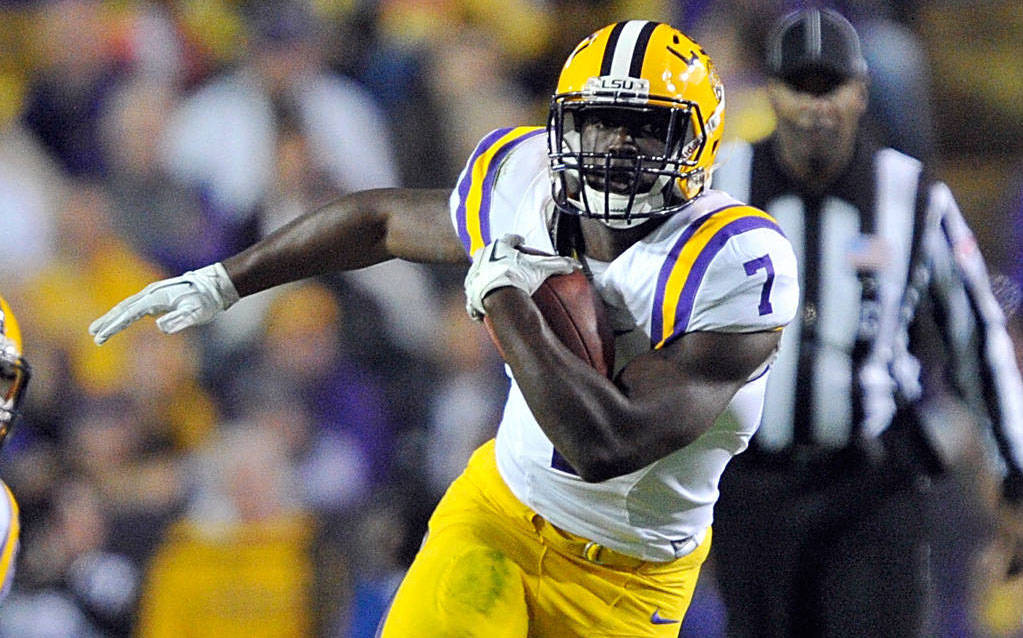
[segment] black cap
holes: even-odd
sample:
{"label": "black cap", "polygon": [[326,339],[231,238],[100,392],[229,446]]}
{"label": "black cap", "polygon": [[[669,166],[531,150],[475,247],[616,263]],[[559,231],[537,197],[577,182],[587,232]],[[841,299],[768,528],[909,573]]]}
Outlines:
{"label": "black cap", "polygon": [[862,54],[859,36],[849,21],[836,11],[825,8],[810,8],[797,11],[782,18],[772,30],[767,42],[767,71],[771,75],[789,82],[805,71],[819,70],[842,80],[867,74],[867,66]]}

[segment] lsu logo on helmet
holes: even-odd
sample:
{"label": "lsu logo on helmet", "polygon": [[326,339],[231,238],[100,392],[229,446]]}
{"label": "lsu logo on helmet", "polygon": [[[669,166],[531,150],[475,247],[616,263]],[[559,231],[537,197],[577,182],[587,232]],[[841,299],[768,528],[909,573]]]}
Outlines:
{"label": "lsu logo on helmet", "polygon": [[[723,131],[724,89],[712,63],[703,48],[669,24],[645,21],[628,21],[608,25],[580,42],[566,60],[551,104],[548,125],[549,156],[555,204],[561,212],[601,219],[611,227],[627,227],[648,218],[675,213],[708,186],[709,176]],[[620,110],[623,117],[645,119],[660,141],[660,151],[627,157],[583,146],[582,124],[595,109]],[[626,178],[619,176],[627,163],[630,175]]]}

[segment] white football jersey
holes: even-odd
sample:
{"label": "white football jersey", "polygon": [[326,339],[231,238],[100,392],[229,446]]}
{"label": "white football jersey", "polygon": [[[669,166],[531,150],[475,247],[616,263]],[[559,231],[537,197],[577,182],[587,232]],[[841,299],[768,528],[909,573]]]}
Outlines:
{"label": "white football jersey", "polygon": [[[787,240],[771,216],[717,191],[707,191],[608,264],[587,259],[596,286],[607,306],[616,337],[616,369],[620,369],[632,358],[694,331],[749,332],[780,329],[794,317],[798,293],[796,259]],[[623,553],[654,561],[671,560],[691,552],[705,537],[717,497],[718,480],[729,459],[745,449],[759,422],[768,368],[765,363],[736,395],[731,406],[738,419],[723,419],[689,445],[637,471],[599,483],[587,483],[577,476],[539,427],[513,377],[497,438],[497,463],[503,479],[521,501],[559,527]],[[549,178],[545,128],[520,127],[493,131],[482,140],[469,159],[450,198],[452,220],[468,254],[509,232],[522,235],[529,247],[553,253],[550,227],[554,209]]]}
{"label": "white football jersey", "polygon": [[14,564],[18,548],[20,525],[18,507],[13,495],[8,487],[0,480],[0,602],[6,596],[10,589],[14,575]]}

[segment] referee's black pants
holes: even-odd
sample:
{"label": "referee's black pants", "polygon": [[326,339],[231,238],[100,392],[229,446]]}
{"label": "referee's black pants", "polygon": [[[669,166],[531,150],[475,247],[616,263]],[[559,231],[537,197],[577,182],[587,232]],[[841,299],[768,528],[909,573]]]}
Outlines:
{"label": "referee's black pants", "polygon": [[924,635],[928,609],[926,480],[877,462],[858,451],[763,454],[750,450],[733,459],[722,478],[720,499],[715,510],[713,554],[720,589],[728,611],[728,637],[876,637],[913,638]]}

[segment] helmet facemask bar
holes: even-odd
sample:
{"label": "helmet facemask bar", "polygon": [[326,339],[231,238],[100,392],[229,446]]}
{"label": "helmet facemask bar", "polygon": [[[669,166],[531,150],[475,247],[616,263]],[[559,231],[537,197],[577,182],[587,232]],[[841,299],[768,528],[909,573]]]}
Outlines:
{"label": "helmet facemask bar", "polygon": [[0,448],[20,413],[20,409],[31,374],[31,369],[22,357],[18,355],[13,345],[9,342],[0,348]]}
{"label": "helmet facemask bar", "polygon": [[[557,95],[552,102],[548,127],[548,143],[555,204],[561,212],[600,219],[617,227],[627,227],[631,221],[672,214],[684,207],[686,202],[679,189],[679,181],[699,172],[698,163],[708,139],[698,104],[667,98],[657,98],[657,103],[623,103],[614,99],[602,99],[580,93]],[[641,122],[645,119],[658,124],[650,127],[662,144],[658,152],[621,153],[584,147],[583,124],[591,114],[616,114],[615,121]]]}

